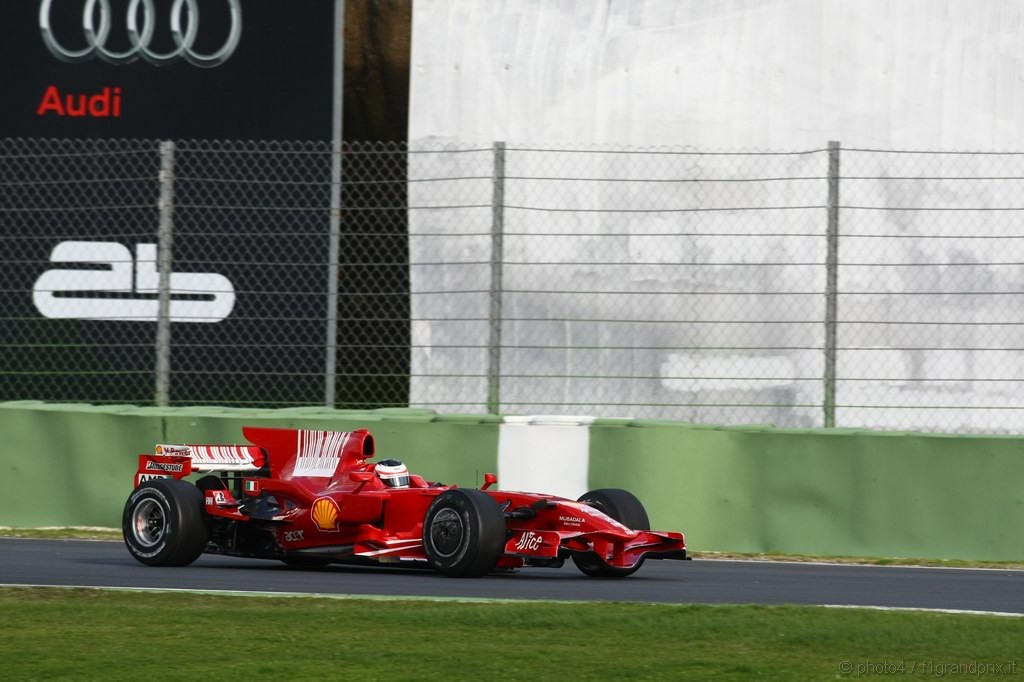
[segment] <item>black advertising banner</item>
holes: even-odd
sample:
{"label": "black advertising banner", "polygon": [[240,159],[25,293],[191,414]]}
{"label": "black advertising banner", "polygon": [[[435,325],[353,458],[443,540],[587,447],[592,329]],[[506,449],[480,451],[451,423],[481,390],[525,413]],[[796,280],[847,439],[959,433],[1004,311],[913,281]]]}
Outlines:
{"label": "black advertising banner", "polygon": [[25,399],[141,403],[153,401],[158,300],[157,249],[162,201],[171,199],[173,223],[171,291],[171,403],[306,404],[323,401],[332,166],[336,89],[335,41],[341,38],[334,0],[14,0],[6,3],[0,30],[0,326],[0,400]]}
{"label": "black advertising banner", "polygon": [[336,28],[334,0],[7,0],[0,28],[0,100],[0,137],[295,140],[331,140],[334,93],[334,41],[342,29]]}

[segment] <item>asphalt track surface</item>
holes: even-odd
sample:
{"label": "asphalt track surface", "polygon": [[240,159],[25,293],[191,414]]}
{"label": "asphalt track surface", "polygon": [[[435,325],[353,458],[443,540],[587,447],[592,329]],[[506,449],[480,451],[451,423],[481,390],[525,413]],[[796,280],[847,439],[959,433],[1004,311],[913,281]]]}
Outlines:
{"label": "asphalt track surface", "polygon": [[953,569],[713,560],[676,561],[650,561],[633,576],[623,579],[596,579],[584,577],[569,561],[562,569],[525,568],[519,572],[466,580],[446,578],[422,569],[336,566],[310,570],[294,570],[274,561],[204,555],[191,566],[180,568],[153,568],[137,563],[120,542],[0,538],[0,584],[117,587],[358,595],[504,599],[581,600],[680,603],[734,604],[738,603],[836,605],[963,610],[1024,614],[1024,570]]}

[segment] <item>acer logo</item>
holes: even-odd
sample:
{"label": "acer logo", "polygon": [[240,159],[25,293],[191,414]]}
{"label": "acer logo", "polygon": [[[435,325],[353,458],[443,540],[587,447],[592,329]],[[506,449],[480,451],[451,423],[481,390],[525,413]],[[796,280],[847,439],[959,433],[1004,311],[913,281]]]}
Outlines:
{"label": "acer logo", "polygon": [[[157,321],[159,276],[156,265],[157,249],[155,244],[137,244],[134,256],[128,247],[116,242],[96,242],[68,241],[57,245],[51,254],[50,262],[109,266],[109,269],[52,269],[43,273],[33,285],[33,302],[40,313],[47,318],[150,322]],[[234,288],[228,277],[215,273],[170,273],[170,321],[175,322],[215,323],[226,319],[232,312],[236,298]]]}
{"label": "acer logo", "polygon": [[121,114],[121,87],[104,87],[98,94],[68,94],[62,97],[56,85],[50,85],[46,90],[37,111],[38,117],[52,114],[57,116],[106,118],[110,117],[119,118]]}

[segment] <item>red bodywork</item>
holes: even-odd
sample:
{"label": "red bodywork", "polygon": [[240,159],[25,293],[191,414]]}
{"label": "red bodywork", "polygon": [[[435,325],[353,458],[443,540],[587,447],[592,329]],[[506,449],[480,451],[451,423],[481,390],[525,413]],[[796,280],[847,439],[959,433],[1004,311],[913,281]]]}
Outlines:
{"label": "red bodywork", "polygon": [[[388,489],[373,472],[374,440],[369,431],[337,432],[245,427],[242,433],[254,445],[230,446],[194,445],[185,446],[159,445],[153,455],[140,455],[135,487],[153,477],[181,479],[194,473],[217,472],[195,483],[204,491],[206,513],[211,517],[211,536],[206,552],[252,557],[323,561],[388,563],[426,561],[423,545],[423,524],[428,508],[438,495],[455,487],[430,482],[412,474],[408,489]],[[683,533],[629,529],[596,508],[580,502],[551,495],[486,489],[496,480],[489,474],[484,488],[503,511],[506,523],[506,542],[498,568],[516,568],[524,565],[557,566],[574,553],[594,553],[611,567],[628,568],[645,558],[686,559],[686,547]]]}

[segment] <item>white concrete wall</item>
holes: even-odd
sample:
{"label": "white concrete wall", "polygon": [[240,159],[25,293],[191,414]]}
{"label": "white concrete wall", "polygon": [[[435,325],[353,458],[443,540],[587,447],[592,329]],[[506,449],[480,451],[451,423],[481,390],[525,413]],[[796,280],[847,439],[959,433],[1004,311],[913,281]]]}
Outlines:
{"label": "white concrete wall", "polygon": [[[488,147],[496,139],[514,146],[613,145],[699,150],[812,150],[838,139],[847,149],[1024,150],[1024,3],[1013,0],[532,0],[416,0],[414,14],[409,140],[413,148]],[[960,209],[1024,206],[1024,182],[938,181],[930,185],[884,181],[889,176],[1023,177],[1024,156],[890,155],[844,151],[843,174],[877,178],[843,183],[843,204],[891,209],[927,205],[953,212],[843,211],[841,232],[895,235],[902,239],[852,239],[841,246],[840,288],[892,292],[892,296],[846,295],[840,301],[841,320],[878,320],[878,325],[841,325],[840,346],[860,349],[840,354],[840,404],[840,425],[944,430],[1017,431],[1024,429],[1024,415],[1013,378],[1024,364],[1013,311],[1024,305],[1017,269],[1007,266],[1024,255],[1016,211],[965,212]],[[657,382],[528,379],[503,383],[506,412],[579,411],[610,416],[649,416],[729,423],[763,421],[789,426],[820,425],[820,351],[708,353],[583,350],[592,346],[753,345],[821,348],[824,339],[820,325],[748,327],[602,326],[567,323],[505,325],[507,343],[565,347],[562,353],[506,351],[503,368],[519,374],[636,374],[661,376]],[[665,268],[616,268],[614,289],[822,290],[822,268],[669,268],[673,260],[823,262],[824,240],[755,236],[783,232],[824,232],[824,215],[816,212],[710,213],[692,221],[672,214],[581,214],[573,216],[508,211],[506,230],[600,235],[558,242],[538,237],[506,239],[507,260],[559,260],[557,270],[505,267],[508,288],[602,288],[610,271],[587,266],[610,245],[637,261],[665,260]],[[413,297],[413,318],[474,317],[481,322],[414,322],[413,374],[484,374],[487,355],[476,350],[431,348],[431,344],[487,342],[487,267],[413,268],[413,291],[473,290],[479,293]],[[747,186],[683,185],[640,196],[629,183],[565,186],[522,180],[510,184],[506,204],[597,208],[725,207],[737,200],[756,205],[822,204],[825,191],[818,180]],[[823,298],[631,297],[629,308],[614,297],[508,296],[507,317],[600,318],[640,311],[650,319],[822,319]],[[557,161],[572,174],[606,177],[822,177],[826,161],[822,154],[793,157],[664,157],[660,160],[565,156]],[[489,232],[489,210],[411,212],[412,260],[489,260],[489,239],[454,236]],[[489,203],[489,154],[413,157],[413,177],[430,164],[450,164],[450,175],[482,175],[483,181],[410,185],[410,205]],[[417,376],[412,381],[412,402],[447,409],[480,410],[487,394],[482,378],[439,379]],[[780,410],[630,410],[629,403],[700,403],[789,403],[811,406]],[[510,175],[550,175],[549,159],[510,153]],[[625,231],[634,235],[686,231],[754,234],[740,238],[600,237]],[[907,298],[905,293],[943,290],[1002,294]],[[932,320],[943,325],[895,326],[891,322]],[[854,264],[909,263],[909,268],[889,269]],[[418,233],[451,234],[451,239],[417,238]]]}
{"label": "white concrete wall", "polygon": [[493,141],[698,145],[705,148],[817,148],[831,138],[850,146],[921,148],[1024,149],[1024,4],[1011,0],[418,0],[414,3],[410,125],[409,138],[413,143],[428,138]]}
{"label": "white concrete wall", "polygon": [[589,490],[589,428],[594,418],[577,416],[524,416],[506,418],[500,426],[498,454],[499,487],[505,490],[547,493],[575,500]]}

